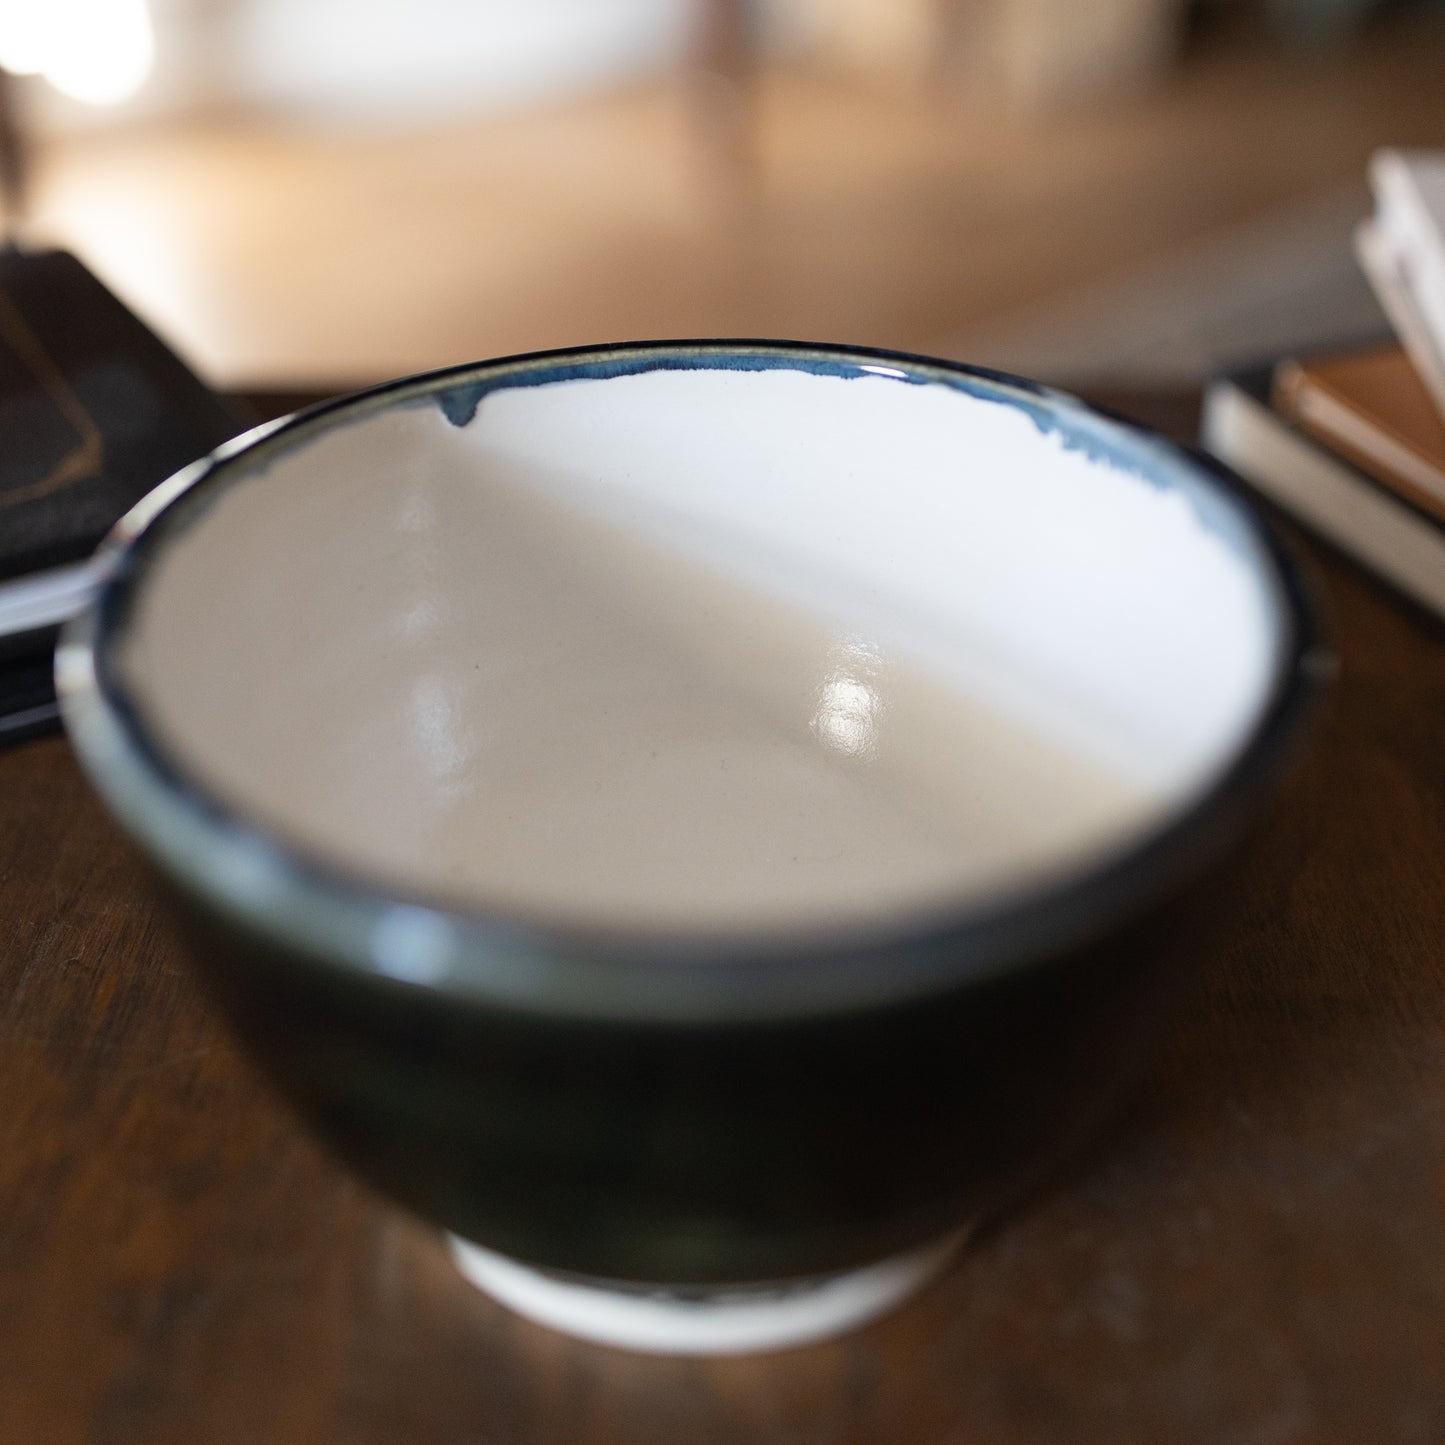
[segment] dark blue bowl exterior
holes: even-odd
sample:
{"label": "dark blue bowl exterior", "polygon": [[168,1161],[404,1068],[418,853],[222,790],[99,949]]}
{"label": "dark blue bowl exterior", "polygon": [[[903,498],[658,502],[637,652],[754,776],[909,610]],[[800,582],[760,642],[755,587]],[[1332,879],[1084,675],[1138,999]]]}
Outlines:
{"label": "dark blue bowl exterior", "polygon": [[864,1264],[943,1236],[966,1219],[1001,1208],[1094,1134],[1141,1072],[1175,996],[1228,924],[1217,874],[1089,946],[922,999],[853,1013],[718,1025],[570,1020],[444,999],[429,991],[373,978],[345,979],[258,934],[223,925],[196,900],[183,901],[196,958],[238,1032],[307,1122],[349,1166],[395,1200],[448,1229],[532,1264],[610,1279],[701,1284],[804,1276]]}

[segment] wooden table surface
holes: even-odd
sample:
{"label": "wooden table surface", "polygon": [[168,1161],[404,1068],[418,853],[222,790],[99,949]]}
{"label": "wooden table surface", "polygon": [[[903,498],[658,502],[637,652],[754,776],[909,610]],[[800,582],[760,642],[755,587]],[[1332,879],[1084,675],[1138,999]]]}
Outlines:
{"label": "wooden table surface", "polygon": [[[1189,1001],[1133,1109],[1076,1174],[972,1246],[954,1270],[897,1314],[843,1341],[762,1358],[707,1362],[649,1359],[572,1342],[513,1318],[461,1281],[434,1232],[381,1203],[329,1163],[252,1074],[201,997],[135,860],[80,778],[63,739],[36,740],[0,755],[0,1442],[164,1445],[485,1442],[609,1445],[804,1442],[1169,1442],[1433,1442],[1445,1440],[1445,642],[1341,561],[1309,546],[1345,671],[1313,746],[1264,838],[1237,930]],[[1137,397],[1110,400],[1183,430],[1191,408]]]}

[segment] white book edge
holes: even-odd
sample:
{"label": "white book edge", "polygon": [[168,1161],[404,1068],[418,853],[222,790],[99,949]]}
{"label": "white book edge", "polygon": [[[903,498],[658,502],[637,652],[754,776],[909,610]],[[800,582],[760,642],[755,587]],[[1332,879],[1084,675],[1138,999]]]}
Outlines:
{"label": "white book edge", "polygon": [[1393,254],[1399,281],[1408,293],[1419,321],[1430,335],[1436,357],[1445,356],[1445,152],[1387,149],[1375,152],[1370,161],[1369,176],[1376,203],[1375,222],[1385,244]]}
{"label": "white book edge", "polygon": [[1272,410],[1226,378],[1212,382],[1206,392],[1201,427],[1202,445],[1278,504],[1438,616],[1445,620],[1445,528],[1439,528],[1345,463],[1337,460],[1294,431]]}
{"label": "white book edge", "polygon": [[83,608],[103,579],[104,571],[92,558],[85,561],[22,576],[0,585],[0,637],[10,637],[54,626],[64,622]]}
{"label": "white book edge", "polygon": [[1445,418],[1445,354],[1425,324],[1402,273],[1399,258],[1386,235],[1375,221],[1364,221],[1356,228],[1354,239],[1357,258],[1389,321],[1416,368],[1441,413]]}

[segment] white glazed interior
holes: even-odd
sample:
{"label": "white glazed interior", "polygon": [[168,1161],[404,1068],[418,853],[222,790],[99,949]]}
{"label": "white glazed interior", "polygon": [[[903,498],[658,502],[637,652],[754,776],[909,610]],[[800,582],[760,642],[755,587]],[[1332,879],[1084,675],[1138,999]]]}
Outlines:
{"label": "white glazed interior", "polygon": [[[815,612],[878,635],[930,668],[1151,787],[1182,794],[1207,774],[1253,720],[1269,680],[1276,645],[1261,579],[1201,522],[1188,497],[1087,457],[1016,409],[943,386],[900,385],[884,377],[844,378],[787,370],[759,371],[664,371],[559,387],[509,389],[487,397],[480,427],[450,439],[464,451],[525,469],[536,484]],[[372,433],[370,443],[404,449],[437,431],[397,416],[393,438]]]}
{"label": "white glazed interior", "polygon": [[[514,670],[488,693],[479,630],[532,624],[463,604],[496,518],[481,502],[497,478],[588,526],[616,532],[792,608],[823,627],[835,644],[810,691],[813,734],[847,746],[870,707],[870,659],[898,660],[995,711],[1043,759],[1042,739],[1125,780],[1124,801],[1059,823],[1057,843],[995,875],[958,872],[956,893],[1018,882],[1119,843],[1199,791],[1246,736],[1268,693],[1280,641],[1266,574],[1207,524],[1188,494],[1086,455],[1015,407],[943,386],[785,370],[696,369],[502,388],[487,394],[470,425],[456,427],[431,402],[370,411],[281,453],[225,490],[170,543],[147,574],[122,660],[142,709],[185,765],[235,805],[329,860],[427,892],[447,892],[418,843],[431,823],[401,818],[421,791],[443,809],[464,798],[498,742],[485,725],[490,695],[518,686]],[[741,925],[838,919],[838,899],[814,909],[725,916]],[[562,892],[467,898],[527,912],[567,906]],[[892,899],[902,908],[949,891],[947,865]],[[306,791],[329,768],[352,792],[333,806]],[[720,646],[741,678],[752,655],[740,634]],[[1048,807],[1051,786],[1044,763],[1028,808]],[[371,847],[378,837],[402,838],[413,822],[415,837],[398,852]],[[625,913],[600,920],[645,925],[645,915]]]}

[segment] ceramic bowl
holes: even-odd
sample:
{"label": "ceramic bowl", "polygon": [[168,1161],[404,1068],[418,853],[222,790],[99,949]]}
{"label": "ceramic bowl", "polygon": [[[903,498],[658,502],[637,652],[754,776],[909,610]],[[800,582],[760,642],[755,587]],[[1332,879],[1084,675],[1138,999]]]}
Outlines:
{"label": "ceramic bowl", "polygon": [[[196,961],[245,1043],[321,1139],[379,1190],[449,1232],[463,1270],[516,1308],[574,1332],[644,1349],[764,1349],[836,1331],[879,1313],[937,1268],[968,1221],[1007,1204],[1094,1132],[1141,1073],[1168,1001],[1229,921],[1229,868],[1256,808],[1278,780],[1321,665],[1301,588],[1266,527],[1216,469],[1153,435],[1030,382],[947,363],[865,350],[779,343],[689,342],[571,351],[500,360],[401,381],[254,431],[164,484],[123,520],[103,550],[110,580],[64,637],[57,667],[67,729],[93,784],[149,859],[188,929]],[[816,759],[846,782],[901,768],[949,826],[982,799],[985,847],[875,879],[820,867],[875,843],[867,812],[812,815]],[[761,679],[784,742],[741,753],[739,793],[711,724]],[[1133,801],[1069,823],[1058,755],[1105,770]],[[987,704],[999,766],[967,717],[914,706],[904,680]],[[1044,825],[1020,854],[996,845],[1025,815]],[[785,814],[809,841],[773,845]]]}

